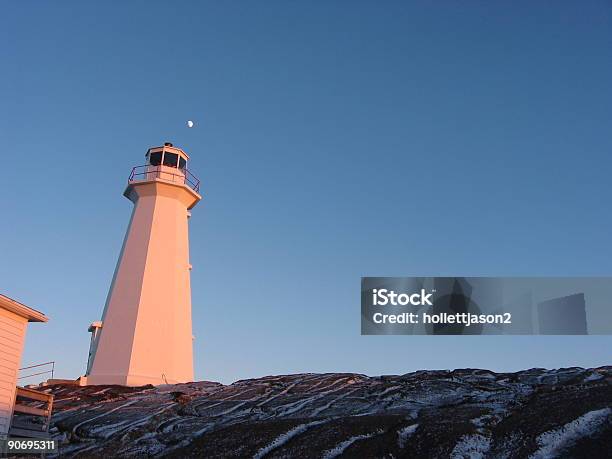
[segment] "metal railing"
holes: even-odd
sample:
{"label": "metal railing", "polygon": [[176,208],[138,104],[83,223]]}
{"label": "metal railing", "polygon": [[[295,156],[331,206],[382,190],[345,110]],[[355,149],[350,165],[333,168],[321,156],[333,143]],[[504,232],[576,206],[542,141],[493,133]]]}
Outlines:
{"label": "metal railing", "polygon": [[25,370],[29,370],[35,368],[45,367],[49,368],[50,364],[50,369],[43,371],[21,376],[18,377],[18,380],[40,375],[47,374],[51,373],[51,379],[53,379],[55,362],[50,360],[50,362],[40,363],[42,364],[33,365],[25,367],[19,369],[19,371]]}
{"label": "metal railing", "polygon": [[173,168],[169,166],[163,166],[144,165],[133,167],[129,177],[128,182],[153,180],[157,178],[174,183],[185,184],[195,191],[199,193],[200,181],[190,172],[186,168],[180,169],[174,169],[178,172],[175,173],[168,170]]}

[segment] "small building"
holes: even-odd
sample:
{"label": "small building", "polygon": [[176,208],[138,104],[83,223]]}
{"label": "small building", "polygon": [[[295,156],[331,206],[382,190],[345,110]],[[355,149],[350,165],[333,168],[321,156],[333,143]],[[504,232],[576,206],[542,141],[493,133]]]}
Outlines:
{"label": "small building", "polygon": [[10,298],[0,294],[0,438],[6,437],[10,428],[15,404],[17,388],[17,380],[28,322],[47,322],[48,318],[42,313],[24,305]]}

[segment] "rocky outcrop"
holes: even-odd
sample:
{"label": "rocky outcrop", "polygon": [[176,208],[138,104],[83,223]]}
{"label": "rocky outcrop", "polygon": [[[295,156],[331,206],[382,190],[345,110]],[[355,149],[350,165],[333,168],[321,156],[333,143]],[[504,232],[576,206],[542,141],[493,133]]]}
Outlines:
{"label": "rocky outcrop", "polygon": [[371,377],[359,374],[302,374],[242,380],[229,385],[208,382],[152,387],[89,386],[83,387],[57,385],[49,387],[56,397],[52,427],[53,436],[61,441],[60,454],[66,457],[145,457],[151,456],[224,458],[229,457],[279,458],[284,457],[438,457],[443,458],[514,457],[609,457],[612,443],[612,366],[593,369],[571,368],[555,370],[534,369],[513,373],[496,373],[485,370],[423,371],[402,375]]}

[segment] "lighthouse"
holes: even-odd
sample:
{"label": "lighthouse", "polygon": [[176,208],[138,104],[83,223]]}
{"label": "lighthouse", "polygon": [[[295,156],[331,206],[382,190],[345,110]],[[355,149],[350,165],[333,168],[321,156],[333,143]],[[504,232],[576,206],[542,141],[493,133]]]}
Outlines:
{"label": "lighthouse", "polygon": [[114,384],[130,386],[169,384],[193,381],[193,364],[189,245],[188,236],[188,221],[191,209],[200,201],[199,182],[186,167],[190,157],[182,149],[174,147],[170,142],[151,149],[146,152],[146,164],[132,168],[124,194],[133,204],[133,210],[110,287],[101,320],[90,324],[91,340],[86,375],[80,380],[87,385]]}

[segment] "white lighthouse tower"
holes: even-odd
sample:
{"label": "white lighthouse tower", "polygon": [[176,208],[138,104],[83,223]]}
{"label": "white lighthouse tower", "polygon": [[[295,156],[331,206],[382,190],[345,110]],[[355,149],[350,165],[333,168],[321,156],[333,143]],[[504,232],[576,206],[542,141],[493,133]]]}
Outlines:
{"label": "white lighthouse tower", "polygon": [[82,380],[84,384],[155,385],[193,381],[193,361],[188,224],[189,211],[200,201],[199,182],[187,169],[188,154],[167,142],[163,147],[151,148],[146,152],[146,165],[133,168],[124,195],[135,204],[110,288],[101,321],[92,323],[89,329],[92,335],[86,375]]}

